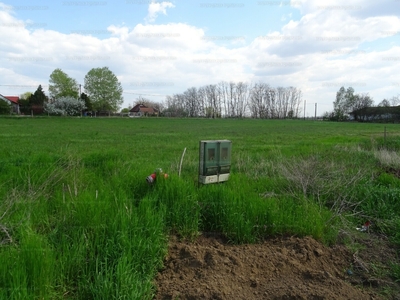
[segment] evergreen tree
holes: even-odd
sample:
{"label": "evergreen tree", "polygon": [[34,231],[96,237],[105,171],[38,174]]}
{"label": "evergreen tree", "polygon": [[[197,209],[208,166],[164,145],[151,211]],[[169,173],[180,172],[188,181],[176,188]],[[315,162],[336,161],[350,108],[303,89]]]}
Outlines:
{"label": "evergreen tree", "polygon": [[80,99],[82,99],[84,101],[86,108],[87,111],[92,111],[93,109],[91,101],[88,95],[84,93],[82,93],[80,97]]}
{"label": "evergreen tree", "polygon": [[47,98],[43,91],[42,87],[43,86],[39,85],[36,91],[31,95],[29,99],[29,103],[32,105],[43,106],[44,103],[47,102]]}

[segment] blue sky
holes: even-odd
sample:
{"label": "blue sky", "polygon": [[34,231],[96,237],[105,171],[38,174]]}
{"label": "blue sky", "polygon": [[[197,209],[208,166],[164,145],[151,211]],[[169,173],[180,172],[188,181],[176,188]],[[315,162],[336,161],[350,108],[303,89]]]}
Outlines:
{"label": "blue sky", "polygon": [[27,91],[34,91],[38,84],[42,84],[47,92],[49,77],[53,69],[60,68],[83,85],[85,75],[91,68],[107,66],[117,75],[124,89],[124,107],[130,106],[141,93],[155,101],[163,101],[166,95],[184,92],[187,88],[227,81],[265,82],[274,87],[294,86],[302,90],[303,99],[306,103],[306,115],[314,116],[314,104],[318,102],[318,114],[332,110],[336,92],[342,86],[352,86],[357,93],[369,93],[377,104],[385,98],[389,99],[400,94],[400,0],[383,0],[379,2],[360,0],[328,0],[246,1],[239,0],[157,1],[148,0],[42,1],[0,1],[0,95],[19,95]]}

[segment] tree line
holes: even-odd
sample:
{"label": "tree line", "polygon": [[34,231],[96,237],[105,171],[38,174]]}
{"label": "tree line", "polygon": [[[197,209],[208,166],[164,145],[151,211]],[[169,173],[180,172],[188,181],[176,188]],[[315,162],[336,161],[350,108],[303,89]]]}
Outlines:
{"label": "tree line", "polygon": [[166,107],[164,114],[168,116],[193,117],[204,117],[213,118],[228,117],[237,118],[248,117],[264,119],[273,119],[296,118],[300,116],[301,112],[301,102],[302,94],[300,89],[293,87],[271,87],[268,83],[259,82],[254,84],[245,82],[227,82],[223,81],[216,84],[205,85],[199,88],[193,87],[189,88],[182,93],[166,97]]}
{"label": "tree line", "polygon": [[81,87],[74,78],[72,78],[62,70],[58,68],[51,73],[49,81],[49,97],[45,96],[41,84],[33,94],[28,92],[22,95],[19,100],[21,112],[25,114],[33,113],[38,114],[45,112],[55,115],[79,115],[84,111],[103,111],[114,112],[118,110],[123,101],[122,95],[123,91],[121,84],[113,72],[107,67],[101,68],[92,68],[86,75],[84,79],[84,88],[85,92],[81,92]]}
{"label": "tree line", "polygon": [[376,106],[374,105],[374,101],[368,93],[356,94],[354,88],[350,87],[346,88],[342,86],[336,94],[336,98],[333,104],[333,111],[324,113],[324,119],[335,121],[345,121],[349,120],[362,121],[369,121],[400,120],[399,108],[397,106],[400,102],[399,96],[390,98],[390,100],[384,99]]}
{"label": "tree line", "polygon": [[[188,88],[185,92],[167,96],[164,103],[159,103],[140,97],[136,100],[136,104],[140,103],[156,108],[161,115],[183,117],[199,117],[216,118],[227,117],[238,118],[249,117],[263,119],[273,119],[298,118],[301,113],[302,91],[295,87],[273,87],[266,83],[230,82],[222,81],[217,84],[210,84],[198,88],[194,87]],[[78,84],[76,80],[57,67],[50,75],[49,84],[49,97],[45,95],[41,86],[33,93],[26,93],[20,97],[21,111],[26,114],[34,113],[39,114],[45,112],[54,115],[79,115],[83,112],[90,111],[100,111],[117,112],[123,102],[123,89],[116,76],[106,67],[101,68],[93,68],[85,75],[83,88],[85,92],[81,92],[82,86]],[[122,112],[128,112],[130,108],[124,108]]]}

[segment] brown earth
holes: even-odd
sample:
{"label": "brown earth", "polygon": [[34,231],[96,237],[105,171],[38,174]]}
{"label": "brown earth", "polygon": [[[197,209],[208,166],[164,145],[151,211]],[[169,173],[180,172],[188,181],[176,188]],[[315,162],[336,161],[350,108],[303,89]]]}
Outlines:
{"label": "brown earth", "polygon": [[[180,241],[176,236],[170,239],[168,255],[164,263],[165,268],[158,273],[156,280],[157,293],[155,299],[161,300],[174,299],[185,299],[189,300],[202,299],[387,299],[400,299],[398,292],[399,285],[386,276],[384,272],[376,274],[379,270],[385,270],[384,263],[396,257],[395,250],[391,249],[383,238],[365,233],[363,238],[357,243],[362,251],[351,251],[342,245],[327,247],[311,238],[284,237],[267,240],[260,244],[244,245],[231,245],[221,236],[201,235],[193,242]],[[373,263],[365,261],[373,258]],[[384,290],[390,291],[385,295]]]}

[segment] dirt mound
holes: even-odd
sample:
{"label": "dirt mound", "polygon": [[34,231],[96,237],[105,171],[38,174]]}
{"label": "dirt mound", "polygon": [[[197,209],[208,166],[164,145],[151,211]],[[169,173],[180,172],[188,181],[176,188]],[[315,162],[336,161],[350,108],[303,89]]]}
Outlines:
{"label": "dirt mound", "polygon": [[172,237],[170,242],[168,256],[165,262],[165,269],[160,272],[156,278],[157,294],[155,299],[191,299],[298,299],[382,299],[373,291],[367,288],[362,288],[351,285],[352,273],[351,268],[353,256],[342,245],[331,248],[325,247],[310,237],[302,238],[292,237],[268,240],[261,244],[245,245],[230,245],[220,236],[206,236],[202,235],[194,242],[184,242]]}

